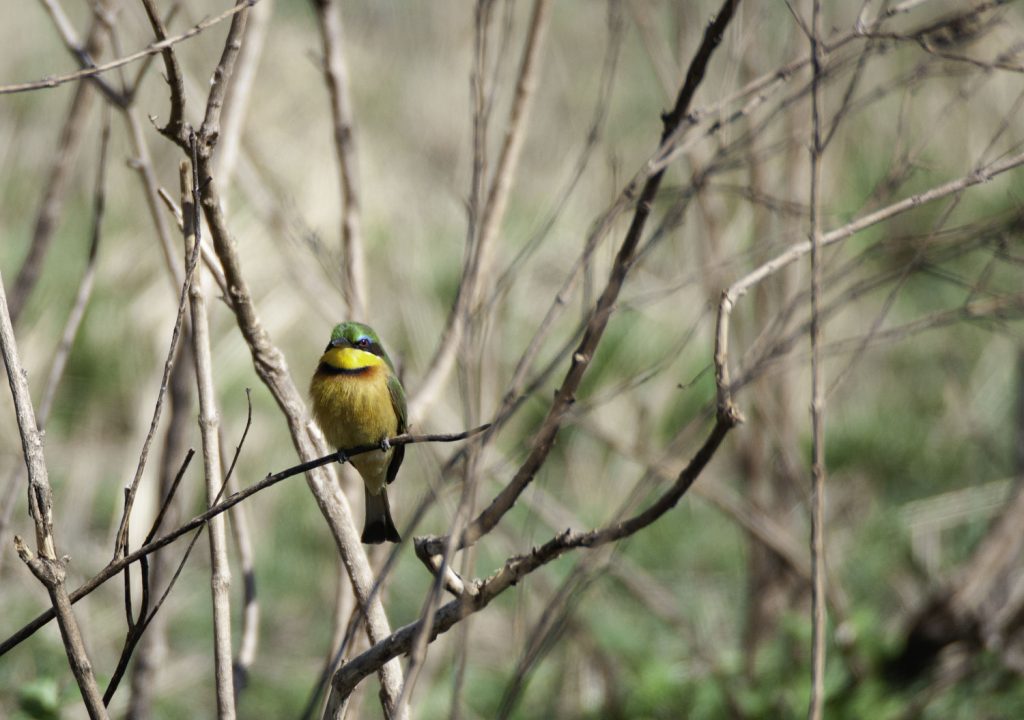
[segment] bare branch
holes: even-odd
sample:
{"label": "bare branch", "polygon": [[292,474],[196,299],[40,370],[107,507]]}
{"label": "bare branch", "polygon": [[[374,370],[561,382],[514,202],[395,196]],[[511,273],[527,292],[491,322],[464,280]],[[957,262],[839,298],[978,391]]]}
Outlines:
{"label": "bare branch", "polygon": [[812,391],[811,414],[812,421],[811,520],[810,548],[812,585],[812,649],[811,687],[808,708],[808,720],[822,720],[825,699],[826,627],[825,581],[826,577],[824,532],[825,512],[825,389],[820,355],[821,333],[819,309],[822,286],[822,261],[820,257],[821,235],[820,231],[821,169],[823,146],[820,100],[820,84],[824,56],[819,39],[820,21],[820,1],[814,0],[810,33],[811,60],[813,73],[811,110],[812,118],[812,133],[810,153],[810,212],[811,314],[810,341],[812,356]]}
{"label": "bare branch", "polygon": [[[82,132],[86,125],[85,119],[93,102],[95,89],[85,82],[76,88],[54,152],[52,164],[43,188],[41,205],[36,218],[29,250],[12,287],[10,299],[11,321],[17,324],[31,292],[37,283],[63,208],[67,181],[75,157],[82,140]],[[90,32],[88,45],[94,54],[99,51],[102,32],[97,23]]]}
{"label": "bare branch", "polygon": [[[583,547],[592,548],[622,539],[650,525],[676,505],[704,469],[733,425],[727,418],[719,418],[705,442],[677,478],[674,484],[653,503],[637,515],[593,531],[578,533],[567,530],[525,555],[513,556],[498,570],[485,580],[478,581],[461,596],[441,607],[433,616],[430,640],[445,632],[469,615],[484,609],[493,599],[535,570],[571,550]],[[332,692],[346,698],[360,681],[390,659],[408,652],[423,623],[418,621],[401,628],[339,669],[332,681]],[[417,544],[427,542],[418,538]]]}
{"label": "bare branch", "polygon": [[229,81],[233,74],[235,63],[240,51],[248,14],[248,9],[254,4],[254,0],[237,0],[235,7],[238,12],[232,18],[220,60],[214,72],[203,122],[198,132],[200,140],[200,153],[210,154],[219,137],[221,115],[225,98],[227,94]]}
{"label": "bare branch", "polygon": [[53,534],[52,495],[43,450],[42,435],[37,426],[29,392],[26,372],[21,364],[8,307],[6,293],[0,276],[0,345],[14,402],[25,462],[28,471],[30,512],[35,524],[37,540],[37,552],[34,556],[19,538],[15,538],[18,553],[48,591],[60,628],[70,666],[77,682],[84,702],[91,718],[106,718],[106,712],[65,586],[65,559],[57,559]]}
{"label": "bare branch", "polygon": [[357,146],[355,142],[353,109],[350,96],[348,75],[344,53],[343,27],[340,7],[330,0],[314,0],[323,51],[323,74],[328,89],[333,126],[333,135],[340,187],[342,270],[343,283],[342,291],[347,307],[347,317],[366,319],[367,290],[364,243],[361,226],[361,208]]}
{"label": "bare branch", "polygon": [[244,37],[234,71],[229,80],[222,118],[222,125],[215,164],[217,175],[223,187],[230,187],[242,143],[245,123],[251,114],[249,102],[253,85],[256,79],[264,45],[275,5],[271,1],[258,4],[252,9],[245,27]]}
{"label": "bare branch", "polygon": [[[344,462],[357,455],[381,450],[379,443],[342,449],[267,476],[262,480],[228,497],[160,538],[149,541],[141,547],[125,556],[110,563],[88,581],[68,595],[73,603],[88,595],[101,585],[135,562],[169,544],[193,530],[203,527],[210,519],[219,515],[251,496],[284,480],[336,462]],[[394,446],[431,442],[456,442],[473,437],[485,431],[489,426],[485,425],[464,432],[445,434],[404,434],[389,438],[389,443]],[[0,656],[4,655],[54,618],[54,611],[50,609],[42,613],[0,644]]]}
{"label": "bare branch", "polygon": [[233,16],[260,1],[258,0],[244,0],[244,4],[236,6],[212,18],[202,21],[183,33],[156,42],[137,52],[99,65],[63,75],[45,78],[37,81],[0,86],[0,95],[24,92],[54,87],[77,80],[94,76],[161,52],[181,42],[197,35],[207,29]]}
{"label": "bare branch", "polygon": [[[811,241],[805,240],[792,245],[784,252],[752,271],[723,291],[719,307],[716,327],[715,360],[719,411],[726,409],[737,412],[732,402],[731,382],[728,367],[728,344],[729,322],[735,303],[753,287],[779,270],[809,253],[811,249]],[[868,214],[821,236],[820,245],[826,247],[847,239],[867,228],[925,204],[960,192],[967,188],[983,183],[1024,164],[1024,152],[991,162],[962,177],[909,197]]]}
{"label": "bare branch", "polygon": [[[220,458],[220,448],[218,432],[219,421],[213,382],[213,374],[206,303],[201,284],[201,271],[197,268],[189,289],[192,326],[192,341],[199,401],[201,437],[208,504],[215,504],[224,482]],[[218,719],[232,720],[235,716],[235,701],[232,656],[230,598],[231,575],[228,561],[224,519],[219,516],[210,520],[209,535],[211,566],[210,580],[213,608],[215,678]],[[199,193],[198,170],[192,171],[190,162],[182,161],[180,171],[183,216],[185,227],[185,253],[191,259],[198,255],[198,245],[201,240],[201,222],[198,211]]]}
{"label": "bare branch", "polygon": [[[535,435],[531,453],[507,486],[470,524],[457,545],[461,548],[470,545],[492,529],[511,507],[547,458],[564,417],[575,400],[575,394],[602,337],[630,268],[653,202],[664,174],[663,169],[649,177],[639,197],[634,217],[616,257],[607,283],[590,315],[585,333],[572,357],[571,365],[540,428]],[[738,0],[726,0],[707,30],[691,64],[672,111],[663,116],[664,129],[662,135],[663,142],[671,136],[684,117],[694,94],[704,76],[710,57],[720,42],[738,4]],[[441,537],[425,540],[431,554],[441,554],[446,543]]]}

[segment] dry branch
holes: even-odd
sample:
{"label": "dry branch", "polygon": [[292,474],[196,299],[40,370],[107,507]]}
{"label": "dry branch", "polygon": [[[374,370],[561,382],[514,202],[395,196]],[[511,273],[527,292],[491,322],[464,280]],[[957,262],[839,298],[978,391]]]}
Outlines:
{"label": "dry branch", "polygon": [[[43,186],[42,202],[35,223],[28,253],[15,279],[9,302],[12,322],[16,325],[31,292],[37,283],[63,208],[68,176],[82,139],[88,113],[94,97],[95,88],[90,83],[81,83],[76,88],[55,149],[49,174]],[[95,21],[86,40],[85,49],[91,56],[101,52],[103,38],[105,34],[101,23]]]}
{"label": "dry branch", "polygon": [[[228,510],[249,497],[286,479],[333,463],[344,462],[356,455],[380,450],[380,444],[373,444],[347,448],[307,461],[268,476],[256,483],[226,498],[195,517],[159,538],[147,541],[143,546],[123,557],[110,563],[94,576],[68,595],[72,603],[79,601],[132,564],[168,545],[191,531],[201,528],[211,519]],[[465,432],[446,434],[404,434],[389,438],[389,443],[393,446],[430,442],[455,442],[473,437],[485,431],[489,427],[485,425]],[[0,644],[0,658],[54,618],[54,611],[50,609],[42,613]]]}
{"label": "dry branch", "polygon": [[[219,423],[214,385],[208,319],[200,269],[196,268],[189,290],[192,325],[192,342],[199,402],[199,424],[201,433],[207,501],[209,505],[215,504],[223,485],[218,427]],[[230,720],[235,717],[235,705],[231,634],[230,592],[231,576],[227,554],[225,520],[218,516],[209,521],[209,538],[211,565],[210,581],[213,609],[215,678],[218,718]],[[185,257],[195,258],[201,237],[197,204],[199,199],[198,180],[193,183],[190,163],[183,161],[180,170],[183,217],[185,228]]]}
{"label": "dry branch", "polygon": [[[619,522],[585,533],[577,533],[567,530],[527,554],[509,558],[502,567],[486,579],[469,585],[461,596],[441,607],[430,620],[430,640],[434,639],[468,616],[483,609],[496,597],[520,581],[530,573],[571,550],[585,547],[592,548],[620,540],[639,531],[653,523],[676,505],[704,469],[733,425],[729,418],[719,418],[702,446],[676,479],[675,483],[653,503],[638,514]],[[424,622],[418,621],[401,628],[339,669],[332,681],[332,692],[346,698],[361,680],[374,672],[383,663],[409,651]]]}
{"label": "dry branch", "polygon": [[822,133],[820,89],[824,56],[820,41],[820,1],[814,0],[809,40],[813,75],[811,104],[812,130],[810,153],[810,181],[809,196],[811,287],[810,343],[812,356],[811,405],[812,435],[810,553],[811,557],[812,597],[811,687],[808,705],[808,720],[822,720],[825,700],[826,634],[826,577],[824,528],[825,516],[825,394],[820,352],[821,328],[819,309],[822,290],[822,270],[820,222],[821,200],[821,169],[824,144]]}
{"label": "dry branch", "polygon": [[[632,263],[655,197],[664,174],[663,169],[648,178],[640,194],[633,219],[616,257],[607,283],[590,315],[584,335],[572,356],[571,365],[540,428],[535,435],[530,454],[511,481],[483,512],[471,522],[456,546],[461,548],[471,545],[492,529],[512,506],[546,460],[565,415],[575,401],[575,394],[601,339]],[[671,137],[687,113],[691,100],[704,76],[709,61],[733,15],[739,0],[726,0],[707,29],[691,64],[672,111],[663,116],[662,144]],[[442,554],[447,538],[424,538],[417,541],[427,555]]]}
{"label": "dry branch", "polygon": [[[738,413],[732,401],[733,386],[728,368],[728,345],[730,318],[736,302],[760,282],[809,253],[811,249],[810,239],[793,244],[785,251],[752,271],[723,291],[719,306],[716,327],[715,362],[719,412],[726,410]],[[1024,152],[988,163],[960,178],[906,198],[863,216],[834,230],[821,235],[820,244],[822,248],[841,242],[870,227],[928,203],[961,192],[970,187],[987,182],[999,175],[1024,165]]]}
{"label": "dry branch", "polygon": [[323,71],[328,90],[333,126],[333,136],[340,186],[342,270],[343,283],[342,292],[348,309],[347,317],[366,320],[367,296],[368,292],[365,265],[365,253],[362,229],[358,158],[354,132],[354,119],[344,52],[343,27],[341,19],[341,8],[330,0],[314,0],[323,51]]}
{"label": "dry branch", "polygon": [[28,386],[27,375],[21,363],[8,308],[6,292],[0,276],[0,345],[14,402],[28,476],[29,509],[36,528],[36,554],[32,553],[19,537],[14,538],[18,554],[46,588],[59,624],[69,664],[77,682],[87,710],[91,718],[107,718],[106,713],[87,652],[65,586],[65,574],[66,558],[57,558],[53,533],[52,496],[43,451],[42,435],[37,426]]}
{"label": "dry branch", "polygon": [[151,44],[142,50],[114,60],[64,75],[48,77],[37,81],[5,85],[0,85],[0,95],[24,92],[55,87],[65,83],[95,76],[161,52],[181,42],[197,35],[207,29],[231,17],[260,1],[258,0],[243,0],[242,4],[234,7],[216,16],[200,22],[181,34],[167,38]]}

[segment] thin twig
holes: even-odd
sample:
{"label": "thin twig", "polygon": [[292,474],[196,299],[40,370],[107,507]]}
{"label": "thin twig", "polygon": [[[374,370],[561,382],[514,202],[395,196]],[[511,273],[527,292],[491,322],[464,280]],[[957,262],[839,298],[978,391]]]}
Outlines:
{"label": "thin twig", "polygon": [[821,336],[819,309],[821,294],[822,273],[820,220],[821,188],[820,182],[823,145],[820,101],[820,83],[824,58],[819,38],[821,2],[813,0],[810,45],[812,69],[812,135],[810,153],[810,207],[811,321],[810,331],[812,388],[811,416],[812,422],[811,523],[810,543],[812,592],[811,690],[808,705],[808,720],[820,720],[823,716],[826,655],[825,552],[824,538],[825,506],[825,437],[824,432],[825,410],[825,393],[820,354]]}
{"label": "thin twig", "polygon": [[[564,417],[574,402],[576,392],[600,342],[630,268],[654,200],[664,174],[662,169],[648,178],[639,197],[633,219],[616,257],[607,283],[590,315],[585,333],[572,357],[571,365],[540,428],[534,436],[532,450],[511,481],[469,525],[458,544],[460,548],[470,545],[492,529],[513,505],[518,497],[529,484],[549,454]],[[693,96],[704,77],[707,65],[733,15],[739,0],[725,0],[714,20],[706,29],[702,42],[694,56],[672,111],[663,116],[662,142],[668,139],[685,116]],[[421,540],[429,554],[442,554],[447,538],[429,538]]]}
{"label": "thin twig", "polygon": [[54,87],[67,83],[101,74],[110,70],[118,68],[162,51],[197,35],[207,29],[239,13],[260,1],[258,0],[243,0],[243,4],[234,7],[214,17],[204,20],[182,33],[156,42],[137,52],[93,67],[62,75],[49,77],[35,81],[0,86],[0,95],[24,92]]}
{"label": "thin twig", "polygon": [[[149,542],[124,557],[110,563],[93,577],[70,594],[71,601],[75,603],[135,562],[169,544],[191,531],[204,526],[210,518],[217,516],[251,496],[288,478],[308,472],[316,468],[338,462],[345,462],[357,455],[380,450],[380,443],[343,449],[299,464],[266,477],[262,480],[232,495],[165,535]],[[483,425],[464,432],[445,434],[402,434],[388,439],[391,446],[395,446],[429,442],[454,442],[468,439],[486,431],[490,425]],[[0,644],[0,656],[4,655],[54,618],[53,609],[42,613]]]}
{"label": "thin twig", "polygon": [[[149,567],[148,557],[140,559],[140,566],[143,590],[141,604],[136,620],[128,607],[128,630],[118,662],[104,692],[103,699],[104,705],[108,706],[118,688],[134,652],[141,642],[159,607],[160,602],[150,611],[150,587],[161,578],[161,573],[156,570],[161,558],[158,555],[151,574]],[[171,506],[179,483],[192,459],[194,452],[190,449],[172,482],[144,543],[150,542],[161,525],[167,511]],[[125,574],[125,592],[126,604],[130,604],[131,590],[127,572]],[[139,687],[133,682],[132,708],[139,709],[137,704]],[[135,664],[137,678],[139,671],[138,666],[147,662],[141,653]],[[153,668],[147,668],[145,672],[151,672]]]}
{"label": "thin twig", "polygon": [[116,538],[114,554],[115,558],[124,554],[127,549],[129,524],[134,502],[147,460],[152,441],[159,423],[182,326],[185,318],[185,308],[189,289],[199,256],[199,244],[192,249],[186,264],[185,278],[181,289],[175,322],[172,331],[169,349],[165,361],[160,385],[149,429],[141,450],[136,471],[125,497],[125,504]]}
{"label": "thin twig", "polygon": [[[32,291],[37,283],[63,208],[68,178],[83,137],[87,116],[94,97],[95,88],[86,82],[76,87],[62,127],[48,175],[43,185],[42,199],[36,218],[28,251],[12,286],[9,305],[12,319],[16,326]],[[105,36],[98,23],[94,23],[87,44],[93,54],[99,51],[101,38]]]}
{"label": "thin twig", "polygon": [[[178,522],[183,501],[177,499],[177,492],[182,478],[195,452],[190,448],[186,451],[186,423],[191,414],[193,392],[191,379],[194,375],[191,366],[189,343],[180,343],[178,350],[179,356],[172,371],[168,396],[168,419],[160,461],[158,507],[156,516],[143,542],[147,544],[166,526],[175,527]],[[158,673],[164,668],[163,658],[166,652],[166,616],[147,609],[148,616],[136,623],[135,630],[140,636],[136,645],[124,647],[118,666],[126,665],[134,652],[136,657],[131,665],[130,692],[127,715],[132,718],[151,718]],[[150,558],[149,587],[159,588],[166,584],[171,561],[167,553],[160,552]],[[121,680],[115,671],[109,684],[114,685]],[[179,460],[184,452],[184,461]]]}
{"label": "thin twig", "polygon": [[323,72],[329,95],[333,129],[333,138],[340,185],[342,272],[342,292],[347,308],[347,317],[362,319],[366,318],[367,296],[364,243],[361,226],[361,206],[357,150],[354,131],[354,119],[344,52],[343,28],[340,5],[329,0],[314,0],[323,51]]}
{"label": "thin twig", "polygon": [[[471,614],[482,610],[496,597],[538,568],[577,548],[593,548],[628,537],[655,522],[679,502],[712,458],[733,425],[728,418],[719,418],[701,447],[676,479],[675,483],[643,511],[622,521],[585,533],[563,532],[527,554],[511,557],[504,565],[485,580],[475,582],[472,592],[467,592],[440,608],[433,618],[430,639],[434,639]],[[332,679],[332,692],[344,697],[351,693],[357,684],[389,659],[408,652],[421,627],[421,622],[417,621],[401,628],[343,666]]]}
{"label": "thin twig", "polygon": [[[248,686],[249,670],[255,659],[258,646],[260,623],[260,609],[257,597],[254,553],[252,543],[252,535],[247,510],[244,505],[237,505],[231,513],[231,527],[237,550],[239,563],[243,578],[243,601],[242,624],[238,651],[234,661],[233,672],[236,701],[240,693]],[[241,453],[241,449],[252,423],[252,407],[251,390],[246,387],[247,411],[246,425],[225,476],[225,490],[232,494],[239,489],[234,470]]]}
{"label": "thin twig", "polygon": [[250,13],[245,29],[244,38],[234,71],[229,80],[222,118],[222,125],[215,164],[218,178],[224,187],[231,187],[234,171],[240,151],[246,121],[252,117],[249,103],[274,9],[273,0],[268,0],[255,6]]}

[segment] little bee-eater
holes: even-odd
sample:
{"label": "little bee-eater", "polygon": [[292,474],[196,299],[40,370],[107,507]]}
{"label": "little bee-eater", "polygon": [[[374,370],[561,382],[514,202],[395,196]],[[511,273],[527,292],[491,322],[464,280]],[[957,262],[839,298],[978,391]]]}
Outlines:
{"label": "little bee-eater", "polygon": [[382,449],[353,456],[350,461],[363,478],[365,489],[365,517],[362,543],[400,542],[400,538],[391,516],[387,495],[387,485],[394,481],[404,457],[404,445],[390,447],[385,440],[406,430],[407,415],[405,394],[391,361],[374,330],[367,325],[355,322],[345,322],[336,326],[314,373],[310,388],[314,416],[328,442],[340,450],[366,444],[379,444]]}

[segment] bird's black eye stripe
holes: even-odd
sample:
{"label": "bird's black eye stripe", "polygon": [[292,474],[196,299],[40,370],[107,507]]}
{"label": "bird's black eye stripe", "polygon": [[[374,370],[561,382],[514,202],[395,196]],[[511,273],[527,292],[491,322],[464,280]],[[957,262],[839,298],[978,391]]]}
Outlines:
{"label": "bird's black eye stripe", "polygon": [[334,348],[346,345],[382,357],[384,356],[384,352],[379,343],[374,341],[368,337],[363,336],[354,341],[342,340],[332,340],[326,347],[324,353]]}
{"label": "bird's black eye stripe", "polygon": [[358,340],[356,344],[358,348],[362,350],[378,356],[383,356],[383,351],[379,343],[375,342],[368,338],[364,337]]}

